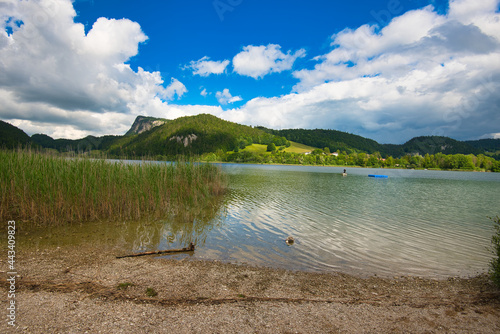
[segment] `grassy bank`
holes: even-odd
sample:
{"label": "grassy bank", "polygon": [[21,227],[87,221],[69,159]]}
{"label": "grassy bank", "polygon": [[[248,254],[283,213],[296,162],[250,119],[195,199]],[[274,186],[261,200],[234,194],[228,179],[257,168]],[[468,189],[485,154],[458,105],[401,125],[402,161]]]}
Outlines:
{"label": "grassy bank", "polygon": [[139,163],[129,164],[75,157],[71,159],[48,155],[26,150],[13,151],[0,151],[0,220],[5,221],[14,219],[39,225],[50,225],[84,221],[117,219],[124,220],[139,219],[147,217],[163,217],[191,207],[201,206],[212,197],[222,194],[225,189],[225,178],[219,168],[206,164],[180,163],[173,164]]}

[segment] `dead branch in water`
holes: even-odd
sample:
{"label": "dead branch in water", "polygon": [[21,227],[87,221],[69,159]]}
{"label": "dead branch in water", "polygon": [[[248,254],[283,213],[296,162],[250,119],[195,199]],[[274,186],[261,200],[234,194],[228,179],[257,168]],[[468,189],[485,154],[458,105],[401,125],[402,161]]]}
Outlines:
{"label": "dead branch in water", "polygon": [[131,257],[135,257],[148,255],[152,255],[168,253],[188,252],[193,251],[195,250],[195,246],[193,242],[191,242],[189,246],[181,249],[174,249],[166,250],[152,251],[134,254],[119,256],[116,257],[117,259],[122,258]]}

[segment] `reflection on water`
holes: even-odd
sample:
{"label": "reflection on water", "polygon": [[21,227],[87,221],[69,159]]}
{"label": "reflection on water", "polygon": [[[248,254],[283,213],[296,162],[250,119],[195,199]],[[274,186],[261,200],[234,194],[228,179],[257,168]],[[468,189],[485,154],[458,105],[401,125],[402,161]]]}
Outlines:
{"label": "reflection on water", "polygon": [[21,233],[23,237],[19,239],[20,246],[38,249],[47,247],[62,246],[83,246],[97,248],[103,251],[126,252],[140,252],[171,248],[172,245],[187,245],[192,242],[200,246],[204,245],[208,234],[214,229],[219,229],[225,216],[224,198],[216,198],[201,207],[185,208],[178,213],[162,220],[147,220],[127,222],[112,222],[108,221],[90,222],[82,224],[75,224],[38,229],[27,234]]}
{"label": "reflection on water", "polygon": [[[230,176],[230,190],[224,198],[200,208],[190,208],[180,214],[158,222],[110,223],[98,223],[49,230],[38,235],[30,235],[30,244],[36,243],[40,246],[67,244],[85,244],[117,252],[133,252],[186,247],[192,240],[197,245],[193,258],[219,260],[300,270],[319,271],[340,271],[363,275],[376,274],[386,276],[408,274],[426,276],[471,275],[486,271],[491,255],[488,249],[493,231],[492,222],[486,217],[500,214],[499,207],[500,174],[480,173],[370,169],[348,169],[348,177],[341,177],[342,168],[321,167],[240,165],[226,164],[222,167]],[[388,179],[368,178],[367,174],[386,174]],[[290,234],[296,241],[293,246],[286,245],[285,240]]]}

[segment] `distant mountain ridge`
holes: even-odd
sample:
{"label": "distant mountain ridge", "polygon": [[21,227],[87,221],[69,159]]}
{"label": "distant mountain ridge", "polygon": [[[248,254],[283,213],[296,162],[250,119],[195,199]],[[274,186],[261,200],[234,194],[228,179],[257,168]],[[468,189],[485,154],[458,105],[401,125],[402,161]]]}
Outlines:
{"label": "distant mountain ridge", "polygon": [[363,152],[371,154],[378,152],[382,155],[396,157],[408,154],[412,155],[417,154],[423,155],[440,153],[447,154],[473,154],[475,155],[487,152],[495,152],[500,150],[500,139],[487,139],[483,140],[462,142],[448,137],[436,136],[424,136],[416,137],[401,145],[393,144],[380,144],[373,140],[356,135],[336,130],[312,129],[294,129],[276,130],[258,127],[267,132],[284,137],[289,140],[314,147],[323,148],[328,147],[331,152],[342,151],[350,152],[357,151]]}
{"label": "distant mountain ridge", "polygon": [[[384,148],[384,153],[394,156],[420,154],[420,155],[442,153],[447,155],[450,154],[472,154],[477,155],[483,153],[486,151],[477,141],[463,142],[448,137],[438,136],[422,136],[420,137],[416,137],[412,139],[400,146],[388,145],[382,145]],[[470,143],[476,143],[476,146],[471,145]],[[497,141],[500,146],[500,140],[497,140]]]}
{"label": "distant mountain ridge", "polygon": [[361,152],[371,154],[378,152],[383,156],[401,157],[406,155],[445,154],[488,154],[500,160],[500,139],[485,139],[473,141],[459,141],[451,138],[438,136],[426,136],[416,137],[401,145],[393,144],[380,144],[373,140],[361,136],[335,130],[313,129],[295,129],[275,130],[262,127],[253,127],[226,121],[209,114],[182,117],[172,120],[150,117],[138,116],[126,134],[122,136],[88,136],[77,140],[65,139],[55,139],[43,134],[36,134],[30,137],[20,129],[8,123],[0,121],[0,147],[15,148],[20,145],[31,145],[54,149],[61,152],[70,151],[83,152],[97,150],[115,156],[136,156],[155,155],[172,156],[181,154],[196,155],[220,151],[236,151],[251,144],[265,144],[282,142],[287,140],[322,149],[328,147],[331,152]]}
{"label": "distant mountain ridge", "polygon": [[488,152],[496,152],[500,151],[500,139],[479,139],[481,140],[471,141],[466,141],[464,142],[476,148],[484,150]]}
{"label": "distant mountain ridge", "polygon": [[31,136],[31,141],[45,148],[55,149],[59,151],[72,151],[83,152],[95,150],[100,150],[104,151],[108,149],[113,142],[123,136],[118,136],[110,135],[98,137],[92,136],[88,136],[81,139],[71,140],[73,139],[54,139],[48,135],[42,134],[35,134]]}

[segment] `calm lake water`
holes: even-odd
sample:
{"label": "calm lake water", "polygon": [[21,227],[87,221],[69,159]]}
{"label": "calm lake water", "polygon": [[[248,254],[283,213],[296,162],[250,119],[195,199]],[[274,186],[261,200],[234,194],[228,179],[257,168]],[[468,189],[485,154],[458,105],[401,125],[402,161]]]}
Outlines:
{"label": "calm lake water", "polygon": [[[222,202],[214,206],[201,216],[194,217],[187,212],[160,222],[89,224],[45,231],[42,238],[34,237],[38,244],[93,244],[121,253],[185,247],[192,240],[197,247],[193,255],[174,255],[179,258],[207,259],[299,270],[324,272],[339,271],[363,276],[375,274],[380,276],[415,275],[427,277],[468,276],[487,271],[492,254],[488,249],[493,231],[493,222],[487,217],[500,215],[500,174],[485,173],[373,169],[347,168],[348,177],[341,176],[343,168],[325,167],[223,164],[222,168],[229,176],[230,190]],[[388,179],[369,178],[369,174],[388,174]],[[293,236],[296,242],[290,247],[285,242],[286,236]]]}

